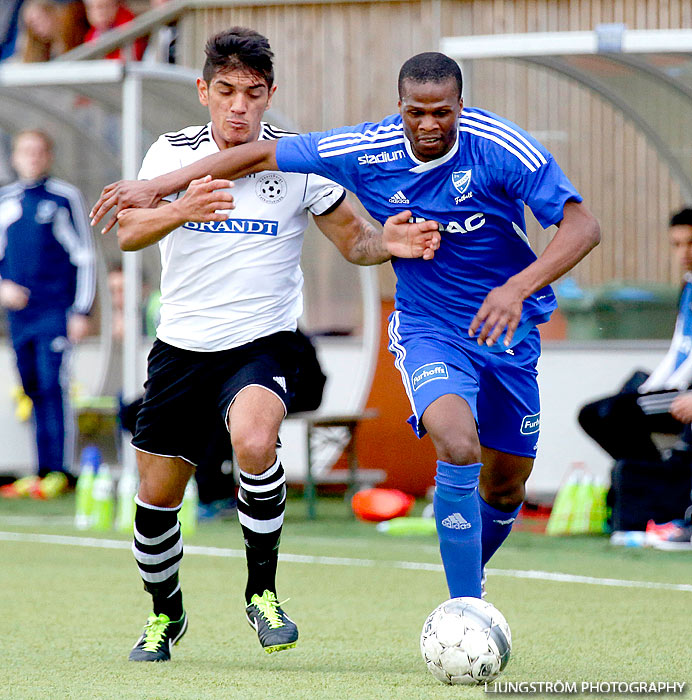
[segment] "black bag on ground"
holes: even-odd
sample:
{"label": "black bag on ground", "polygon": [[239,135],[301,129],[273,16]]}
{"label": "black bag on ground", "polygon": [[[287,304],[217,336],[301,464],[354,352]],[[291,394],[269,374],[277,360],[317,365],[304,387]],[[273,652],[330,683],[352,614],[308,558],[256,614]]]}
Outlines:
{"label": "black bag on ground", "polygon": [[648,521],[652,519],[657,523],[663,523],[682,518],[691,502],[692,480],[692,454],[688,452],[673,452],[672,456],[665,461],[651,462],[624,460],[617,461],[611,473],[611,490],[609,495],[612,505],[612,529],[618,531],[645,530]]}

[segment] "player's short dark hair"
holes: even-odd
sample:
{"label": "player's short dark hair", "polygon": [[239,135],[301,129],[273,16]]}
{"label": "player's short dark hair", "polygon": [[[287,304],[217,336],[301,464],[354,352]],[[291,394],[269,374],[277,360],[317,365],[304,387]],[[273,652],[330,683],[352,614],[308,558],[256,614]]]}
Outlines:
{"label": "player's short dark hair", "polygon": [[273,86],[274,78],[273,59],[274,55],[267,38],[255,31],[245,27],[235,26],[221,32],[209,38],[205,47],[206,60],[203,69],[203,78],[208,84],[217,72],[228,69],[243,69],[248,70],[264,80],[269,88]]}
{"label": "player's short dark hair", "polygon": [[670,223],[670,227],[677,226],[692,226],[692,208],[683,208],[683,209],[675,213],[671,216]]}
{"label": "player's short dark hair", "polygon": [[454,78],[458,87],[458,94],[461,98],[463,84],[461,70],[456,61],[439,52],[425,52],[416,55],[407,60],[401,67],[398,79],[398,86],[399,98],[403,93],[403,84],[406,79],[418,83],[442,83]]}

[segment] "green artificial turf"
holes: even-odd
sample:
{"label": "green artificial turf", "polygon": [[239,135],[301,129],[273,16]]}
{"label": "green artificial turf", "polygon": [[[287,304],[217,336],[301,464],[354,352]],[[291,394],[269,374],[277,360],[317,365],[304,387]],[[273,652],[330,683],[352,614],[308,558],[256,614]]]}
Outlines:
{"label": "green artificial turf", "polygon": [[[143,591],[131,553],[123,549],[0,539],[0,589],[3,599],[0,645],[0,698],[130,699],[371,700],[486,697],[483,689],[441,686],[426,670],[418,649],[420,628],[428,613],[448,596],[434,537],[392,537],[377,533],[372,525],[353,521],[340,498],[322,498],[317,521],[306,521],[302,500],[290,499],[281,552],[292,555],[279,565],[279,592],[288,613],[298,622],[301,636],[296,649],[267,656],[244,619],[242,539],[237,521],[205,524],[185,540],[189,548],[180,571],[191,626],[168,664],[133,664],[126,657],[149,613],[148,597]],[[514,682],[649,681],[691,681],[690,630],[692,591],[636,588],[517,578],[515,571],[546,571],[600,578],[679,584],[692,584],[692,553],[612,548],[604,537],[554,538],[517,530],[494,558],[488,584],[489,598],[506,616],[513,632],[513,656],[501,680]],[[24,537],[37,534],[128,541],[127,534],[79,532],[71,526],[72,498],[50,502],[0,501],[0,531],[20,533]],[[429,569],[414,569],[415,563],[432,565]]]}

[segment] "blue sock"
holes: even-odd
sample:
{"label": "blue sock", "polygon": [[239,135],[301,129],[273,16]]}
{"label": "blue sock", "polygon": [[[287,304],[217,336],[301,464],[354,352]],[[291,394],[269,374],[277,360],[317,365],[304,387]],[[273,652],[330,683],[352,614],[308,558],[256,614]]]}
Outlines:
{"label": "blue sock", "polygon": [[480,513],[482,524],[482,567],[486,564],[510,533],[513,524],[521,509],[521,505],[510,512],[501,511],[488,504],[483,498],[479,496]]}
{"label": "blue sock", "polygon": [[481,522],[479,506],[478,483],[481,464],[455,465],[438,460],[437,465],[436,486],[433,502],[441,555],[451,597],[469,596],[481,598]]}

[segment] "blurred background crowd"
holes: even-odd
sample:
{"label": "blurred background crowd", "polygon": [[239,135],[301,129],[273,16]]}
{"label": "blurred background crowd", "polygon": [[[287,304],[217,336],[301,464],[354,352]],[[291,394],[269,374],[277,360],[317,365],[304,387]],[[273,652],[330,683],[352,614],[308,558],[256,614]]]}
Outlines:
{"label": "blurred background crowd", "polygon": [[[132,0],[128,2],[117,0],[4,0],[0,5],[0,61],[43,62],[59,56],[84,43],[96,40],[106,32],[129,23],[141,12],[164,5],[168,0]],[[111,52],[106,58],[136,60],[155,60],[174,63],[173,35],[171,31],[161,54],[158,36],[149,40],[145,37],[138,39],[132,48],[132,56],[123,56],[120,49]]]}

